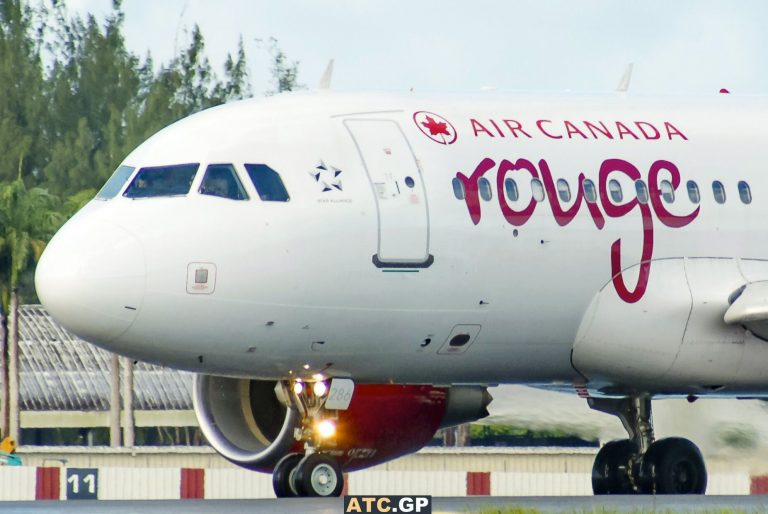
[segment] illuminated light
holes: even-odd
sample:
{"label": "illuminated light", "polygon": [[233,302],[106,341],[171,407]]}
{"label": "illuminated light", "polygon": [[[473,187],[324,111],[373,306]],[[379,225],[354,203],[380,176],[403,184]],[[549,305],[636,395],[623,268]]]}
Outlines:
{"label": "illuminated light", "polygon": [[317,373],[313,375],[312,378],[317,381],[321,381],[324,380],[325,377],[321,373]]}
{"label": "illuminated light", "polygon": [[320,382],[315,382],[313,386],[313,391],[316,396],[321,397],[325,395],[328,392],[328,388],[325,382],[319,381]]}
{"label": "illuminated light", "polygon": [[310,367],[310,365],[308,364],[304,364],[303,367],[303,369],[308,370]]}
{"label": "illuminated light", "polygon": [[296,382],[293,387],[294,393],[298,395],[302,393],[304,389],[304,385],[300,382]]}
{"label": "illuminated light", "polygon": [[336,431],[336,427],[334,421],[326,419],[319,422],[316,427],[317,432],[319,436],[326,439],[331,437],[335,435]]}

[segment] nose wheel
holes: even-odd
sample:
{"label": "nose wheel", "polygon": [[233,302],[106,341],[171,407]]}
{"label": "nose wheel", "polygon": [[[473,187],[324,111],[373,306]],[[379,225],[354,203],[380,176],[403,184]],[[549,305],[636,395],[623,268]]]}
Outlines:
{"label": "nose wheel", "polygon": [[592,472],[593,493],[597,495],[614,494],[704,494],[707,486],[707,471],[701,452],[695,444],[685,438],[668,438],[654,441],[651,413],[651,401],[649,396],[620,399],[588,399],[591,408],[619,416],[631,439],[612,441],[604,445],[596,456]]}
{"label": "nose wheel", "polygon": [[275,467],[273,471],[273,489],[277,498],[291,497],[295,497],[299,496],[298,492],[293,485],[292,480],[297,466],[304,456],[298,453],[291,453],[282,458]]}
{"label": "nose wheel", "polygon": [[301,496],[337,497],[341,494],[344,484],[344,477],[341,468],[336,460],[327,455],[314,453],[306,456],[299,462],[293,477],[294,486]]}
{"label": "nose wheel", "polygon": [[333,412],[325,408],[329,390],[326,383],[320,381],[313,383],[305,383],[298,380],[290,382],[283,382],[281,392],[286,399],[302,416],[302,425],[294,430],[296,440],[303,443],[305,452],[288,454],[280,460],[273,470],[273,488],[277,497],[339,497],[344,487],[344,476],[339,462],[328,454],[328,449],[334,448],[336,443],[333,438],[336,428]]}
{"label": "nose wheel", "polygon": [[340,496],[344,486],[344,477],[341,467],[335,459],[327,455],[316,453],[306,455],[298,454],[290,454],[280,460],[273,472],[273,488],[277,497],[336,497]]}

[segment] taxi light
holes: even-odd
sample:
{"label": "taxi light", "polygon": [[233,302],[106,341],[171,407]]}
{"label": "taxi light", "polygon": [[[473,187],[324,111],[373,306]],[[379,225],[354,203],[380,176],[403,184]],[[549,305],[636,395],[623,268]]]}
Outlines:
{"label": "taxi light", "polygon": [[300,382],[296,382],[293,387],[293,390],[295,394],[299,395],[303,392],[304,388],[304,385]]}
{"label": "taxi light", "polygon": [[319,381],[320,382],[315,382],[313,386],[313,390],[314,394],[318,397],[323,397],[328,391],[328,387],[325,382]]}
{"label": "taxi light", "polygon": [[319,422],[316,427],[317,432],[321,438],[326,439],[334,436],[336,432],[336,427],[334,421],[326,419]]}

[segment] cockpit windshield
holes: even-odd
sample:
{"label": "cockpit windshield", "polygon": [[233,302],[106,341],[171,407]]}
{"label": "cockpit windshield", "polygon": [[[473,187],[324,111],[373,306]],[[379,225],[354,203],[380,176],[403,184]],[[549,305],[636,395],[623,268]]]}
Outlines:
{"label": "cockpit windshield", "polygon": [[116,196],[135,169],[134,167],[122,165],[118,167],[116,171],[112,175],[97,194],[95,199],[107,200]]}
{"label": "cockpit windshield", "polygon": [[234,169],[231,164],[215,164],[208,166],[201,184],[199,191],[201,194],[236,200],[246,200],[248,197],[240,182]]}
{"label": "cockpit windshield", "polygon": [[128,198],[143,198],[165,196],[180,196],[188,194],[193,180],[199,167],[199,163],[141,168],[123,195]]}

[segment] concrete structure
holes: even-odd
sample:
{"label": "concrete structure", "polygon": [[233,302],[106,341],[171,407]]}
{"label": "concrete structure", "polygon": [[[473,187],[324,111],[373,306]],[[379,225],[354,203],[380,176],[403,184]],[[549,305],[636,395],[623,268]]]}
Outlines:
{"label": "concrete structure", "polygon": [[[122,398],[122,427],[130,430],[132,423],[137,427],[196,427],[197,423],[191,404],[192,374],[137,362],[132,368],[130,361],[122,358],[123,387],[119,397],[115,392],[110,371],[113,365],[113,355],[83,341],[61,328],[39,305],[25,305],[20,308],[20,417],[22,429],[39,428],[86,428],[111,426],[110,409],[113,398]],[[130,433],[123,436],[126,441],[131,437]],[[132,404],[125,404],[132,395]],[[131,387],[131,370],[133,378]]]}
{"label": "concrete structure", "polygon": [[[0,479],[7,487],[0,488],[0,500],[49,499],[71,499],[74,494],[94,499],[241,499],[273,497],[270,475],[251,472],[235,467],[206,448],[162,448],[113,451],[107,448],[66,448],[24,448],[21,453],[25,466],[0,468]],[[350,494],[461,496],[512,496],[591,495],[591,468],[595,450],[570,450],[538,448],[438,448],[427,448],[415,454],[371,469],[349,474],[346,492]],[[709,461],[710,479],[708,494],[768,494],[768,467],[762,458],[724,460]]]}

